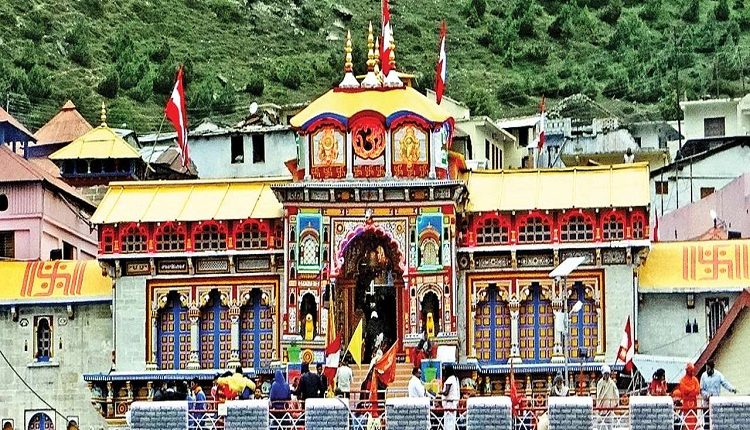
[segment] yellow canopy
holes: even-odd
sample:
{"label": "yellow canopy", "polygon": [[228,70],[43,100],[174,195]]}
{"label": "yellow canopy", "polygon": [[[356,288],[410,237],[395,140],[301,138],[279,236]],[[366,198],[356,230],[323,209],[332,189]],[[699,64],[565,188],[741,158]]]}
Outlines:
{"label": "yellow canopy", "polygon": [[10,261],[0,262],[0,305],[31,303],[35,304],[101,301],[109,301],[112,297],[112,286],[111,279],[102,274],[102,270],[96,260],[80,261],[36,261],[30,262]]}
{"label": "yellow canopy", "polygon": [[98,127],[91,130],[49,156],[50,160],[96,159],[137,159],[141,157],[135,148],[134,148],[107,126],[103,124]]}
{"label": "yellow canopy", "polygon": [[465,209],[469,212],[507,211],[522,210],[547,210],[577,208],[638,207],[648,206],[650,202],[649,185],[649,171],[646,163],[605,166],[583,167],[556,169],[486,171],[471,171],[464,176],[470,196]]}
{"label": "yellow canopy", "polygon": [[750,287],[750,240],[718,240],[714,241],[665,242],[653,243],[645,263],[639,268],[639,292],[683,292],[738,291]]}
{"label": "yellow canopy", "polygon": [[111,224],[123,222],[152,222],[185,221],[258,219],[280,218],[283,214],[283,208],[276,198],[270,184],[288,182],[288,178],[264,178],[260,180],[220,180],[120,182],[113,182],[91,219],[94,224]]}
{"label": "yellow canopy", "polygon": [[389,120],[396,112],[408,112],[418,115],[431,122],[440,123],[447,121],[451,116],[449,112],[411,87],[388,89],[374,89],[354,91],[343,91],[331,90],[314,101],[290,120],[292,126],[298,128],[305,128],[310,121],[324,116],[339,117],[343,120],[348,119],[360,112],[367,111],[373,111],[379,113]]}

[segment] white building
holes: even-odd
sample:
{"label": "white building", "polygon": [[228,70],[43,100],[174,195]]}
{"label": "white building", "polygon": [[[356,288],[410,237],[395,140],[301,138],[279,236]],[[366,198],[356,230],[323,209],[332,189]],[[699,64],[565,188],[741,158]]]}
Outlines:
{"label": "white building", "polygon": [[687,101],[681,102],[680,106],[684,114],[684,119],[682,125],[682,131],[686,139],[693,139],[728,136],[745,136],[750,132],[750,93],[742,98]]}

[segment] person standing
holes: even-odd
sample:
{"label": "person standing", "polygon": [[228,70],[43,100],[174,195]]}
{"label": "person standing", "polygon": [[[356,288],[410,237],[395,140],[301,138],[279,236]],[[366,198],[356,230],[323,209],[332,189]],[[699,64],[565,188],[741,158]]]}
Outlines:
{"label": "person standing", "polygon": [[341,366],[337,369],[336,374],[334,378],[335,385],[338,393],[340,393],[343,397],[348,398],[350,397],[351,385],[353,382],[353,374],[352,369],[349,367],[348,360],[346,357],[343,361]]}
{"label": "person standing", "polygon": [[738,391],[726,380],[722,373],[715,369],[715,362],[711,358],[706,364],[706,370],[700,378],[700,382],[701,394],[707,406],[710,397],[720,395],[722,387],[735,395]]}
{"label": "person standing", "polygon": [[686,373],[680,381],[678,388],[679,394],[673,396],[680,398],[682,405],[682,412],[687,430],[696,430],[698,427],[697,404],[697,400],[701,392],[700,387],[700,383],[695,375],[695,368],[692,363],[688,363],[686,367]]}
{"label": "person standing", "polygon": [[611,368],[606,364],[602,366],[602,378],[597,382],[596,389],[596,396],[597,402],[596,406],[600,408],[606,408],[611,409],[617,407],[619,404],[619,392],[615,382],[611,377]]}
{"label": "person standing", "polygon": [[456,430],[456,411],[460,397],[460,389],[459,382],[456,376],[452,364],[445,365],[444,371],[443,371],[445,378],[443,391],[441,393],[443,397],[444,419],[444,430]]}
{"label": "person standing", "polygon": [[648,389],[648,394],[651,396],[663,396],[667,395],[667,387],[665,375],[665,370],[660,368],[653,374],[652,380],[649,384]]}
{"label": "person standing", "polygon": [[274,380],[271,386],[269,395],[271,403],[271,408],[277,410],[284,409],[289,401],[291,401],[291,391],[288,383],[287,383],[281,370],[277,369],[275,373]]}
{"label": "person standing", "polygon": [[295,393],[299,400],[303,401],[309,398],[318,398],[320,391],[320,379],[317,374],[310,372],[309,367],[309,363],[302,363],[301,368],[302,375]]}
{"label": "person standing", "polygon": [[191,380],[191,389],[193,396],[193,405],[192,410],[202,413],[206,410],[206,396],[199,384],[199,379],[196,377]]}
{"label": "person standing", "polygon": [[420,368],[414,367],[412,371],[412,375],[408,384],[408,396],[411,398],[422,398],[427,397],[425,388],[421,380],[422,372]]}
{"label": "person standing", "polygon": [[569,391],[568,387],[564,384],[564,380],[563,376],[558,374],[555,378],[549,394],[550,397],[567,397]]}
{"label": "person standing", "polygon": [[323,366],[320,362],[316,366],[317,375],[319,379],[320,383],[319,388],[318,398],[325,398],[329,386],[328,379],[323,372]]}

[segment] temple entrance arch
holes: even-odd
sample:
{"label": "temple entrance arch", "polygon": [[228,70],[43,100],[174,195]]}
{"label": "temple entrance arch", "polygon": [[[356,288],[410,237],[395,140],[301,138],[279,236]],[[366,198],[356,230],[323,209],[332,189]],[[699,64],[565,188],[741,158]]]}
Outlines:
{"label": "temple entrance arch", "polygon": [[347,341],[350,337],[360,320],[364,321],[363,334],[364,340],[363,361],[369,363],[378,347],[388,348],[395,342],[401,343],[403,332],[403,324],[401,316],[402,293],[404,285],[402,265],[404,260],[399,245],[385,232],[375,227],[361,229],[355,234],[351,235],[342,243],[337,255],[340,266],[336,277],[337,299],[337,307],[343,318],[339,318],[339,328]]}

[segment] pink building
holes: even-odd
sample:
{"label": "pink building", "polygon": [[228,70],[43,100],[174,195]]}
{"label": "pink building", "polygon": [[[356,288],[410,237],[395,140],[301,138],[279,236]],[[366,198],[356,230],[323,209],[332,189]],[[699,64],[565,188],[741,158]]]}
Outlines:
{"label": "pink building", "polygon": [[719,190],[693,203],[668,213],[659,218],[659,240],[666,241],[683,241],[699,238],[705,235],[709,229],[716,227],[724,233],[733,236],[738,235],[742,238],[750,238],[750,176],[750,172],[740,176]]}
{"label": "pink building", "polygon": [[96,228],[88,224],[88,219],[95,209],[94,205],[81,196],[76,190],[34,164],[14,153],[3,144],[0,148],[0,227],[0,259],[37,260],[57,259],[82,260],[95,258],[98,246]]}

